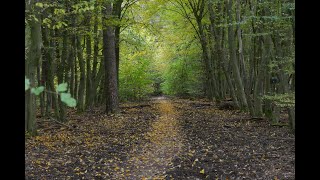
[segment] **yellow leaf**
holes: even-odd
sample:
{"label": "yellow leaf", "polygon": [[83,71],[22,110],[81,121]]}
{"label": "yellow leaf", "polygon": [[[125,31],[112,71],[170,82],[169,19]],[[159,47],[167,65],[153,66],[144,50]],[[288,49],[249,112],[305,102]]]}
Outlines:
{"label": "yellow leaf", "polygon": [[199,172],[202,174],[204,174],[204,169],[203,169]]}

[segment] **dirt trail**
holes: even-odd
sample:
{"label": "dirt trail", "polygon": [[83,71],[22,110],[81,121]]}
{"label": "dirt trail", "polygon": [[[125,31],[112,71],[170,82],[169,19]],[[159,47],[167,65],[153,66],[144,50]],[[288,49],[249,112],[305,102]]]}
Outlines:
{"label": "dirt trail", "polygon": [[[145,134],[146,138],[149,142],[138,148],[129,154],[132,154],[127,163],[128,166],[122,170],[131,174],[125,178],[130,179],[164,179],[166,171],[168,170],[169,166],[173,164],[172,161],[174,157],[178,156],[183,146],[181,132],[179,122],[176,120],[179,114],[173,106],[170,100],[163,98],[155,99],[155,107],[159,112],[160,114],[158,118],[151,126],[151,130]],[[115,179],[120,178],[119,174],[114,177]]]}
{"label": "dirt trail", "polygon": [[220,110],[212,103],[205,100],[169,99],[161,96],[148,101],[136,103],[124,103],[119,114],[106,116],[103,111],[81,114],[73,113],[68,115],[69,121],[68,126],[76,128],[71,129],[56,123],[45,121],[39,123],[39,136],[26,139],[26,179],[110,179],[114,180],[179,179],[184,180],[217,179],[221,180],[228,179],[294,179],[295,171],[295,150],[294,135],[290,134],[289,128],[273,126],[266,120],[252,120],[246,113],[230,110]]}

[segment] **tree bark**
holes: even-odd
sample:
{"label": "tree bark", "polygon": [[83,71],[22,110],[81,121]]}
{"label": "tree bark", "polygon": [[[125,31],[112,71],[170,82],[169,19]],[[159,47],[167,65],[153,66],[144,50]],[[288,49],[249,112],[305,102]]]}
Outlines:
{"label": "tree bark", "polygon": [[[43,31],[42,36],[44,48],[44,55],[43,59],[46,59],[47,61],[46,65],[48,66],[44,67],[47,69],[47,82],[48,90],[54,92],[55,92],[54,81],[54,53],[55,55],[54,51],[55,45],[54,41],[49,39],[49,36],[54,37],[54,35],[53,30],[50,30],[46,28],[43,28],[42,33]],[[53,105],[55,117],[60,121],[59,112],[59,108],[56,94],[51,94],[52,105]]]}
{"label": "tree bark", "polygon": [[[41,56],[41,23],[39,14],[35,12],[35,17],[37,17],[38,21],[34,20],[31,20],[30,25],[31,32],[30,36],[31,42],[30,49],[26,65],[26,74],[27,78],[29,78],[31,87],[35,86],[36,73],[36,69],[39,64]],[[32,135],[36,135],[37,131],[36,130],[36,98],[34,94],[32,94],[30,89],[26,91],[25,118],[26,125],[25,129]],[[31,8],[37,1],[30,1],[28,5],[27,3],[27,8],[31,9]]]}
{"label": "tree bark", "polygon": [[[104,24],[103,35],[103,50],[105,65],[105,79],[106,101],[106,112],[109,113],[114,113],[118,111],[119,102],[118,101],[118,89],[116,60],[115,45],[115,29],[114,25],[108,24]],[[106,4],[105,16],[106,20],[110,19],[112,15],[112,4],[108,2]]]}
{"label": "tree bark", "polygon": [[85,78],[86,80],[85,71],[85,62],[84,62],[82,50],[81,45],[81,39],[78,35],[76,42],[77,46],[77,55],[79,64],[80,72],[80,79],[78,92],[78,96],[77,109],[79,112],[83,112],[85,108],[85,101],[84,103],[85,97]]}
{"label": "tree bark", "polygon": [[[116,60],[117,76],[117,80],[118,84],[117,85],[119,89],[119,72],[120,54],[120,32],[121,26],[119,25],[118,24],[115,28],[115,48]],[[113,11],[113,15],[117,17],[119,22],[120,20],[121,22],[121,14],[122,10],[121,5],[122,7],[123,0],[116,0],[115,4],[114,5]]]}
{"label": "tree bark", "polygon": [[232,64],[233,72],[236,88],[237,95],[240,101],[240,103],[241,109],[246,110],[247,110],[248,106],[247,100],[245,95],[243,83],[241,77],[237,60],[236,54],[236,50],[234,46],[234,38],[233,33],[234,35],[233,25],[230,25],[233,23],[232,18],[232,1],[234,0],[229,0],[228,7],[228,25],[229,23],[228,30],[228,40],[230,55],[231,60]]}
{"label": "tree bark", "polygon": [[[87,54],[86,63],[86,70],[87,74],[86,83],[86,101],[86,107],[89,108],[92,106],[92,93],[91,95],[92,89],[92,78],[91,61],[92,52],[91,49],[91,37],[90,35],[86,35],[86,56]],[[90,25],[90,21],[86,23],[89,25]]]}

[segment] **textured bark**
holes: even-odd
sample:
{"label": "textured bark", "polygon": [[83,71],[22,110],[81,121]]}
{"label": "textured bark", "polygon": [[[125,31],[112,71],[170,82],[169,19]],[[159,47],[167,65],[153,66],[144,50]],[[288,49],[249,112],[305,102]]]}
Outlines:
{"label": "textured bark", "polygon": [[[49,35],[50,37],[54,37],[54,33],[53,30],[50,30],[46,28],[43,28],[42,35],[43,42],[44,48],[44,55],[43,59],[46,59],[47,61],[46,65],[48,66],[44,67],[47,69],[47,86],[49,91],[55,92],[54,79],[54,65],[55,53],[54,51],[55,45],[54,41],[49,39]],[[51,96],[49,97],[52,103],[52,107],[54,110],[54,114],[57,119],[60,120],[59,113],[59,108],[58,104],[57,95],[55,94],[51,94]]]}
{"label": "textured bark", "polygon": [[[93,106],[96,102],[96,98],[98,83],[99,85],[100,80],[98,80],[98,74],[97,76],[98,68],[98,59],[99,49],[98,51],[99,46],[99,42],[98,25],[98,16],[95,16],[94,23],[94,31],[93,29],[94,37],[93,57],[92,72],[92,86],[93,86],[90,90],[90,95],[91,93],[90,99],[91,97],[90,101],[92,104]],[[103,60],[101,60],[100,63],[100,68],[101,66],[103,70],[104,68],[104,66],[102,67]]]}
{"label": "textured bark", "polygon": [[71,35],[70,41],[71,41],[70,53],[69,58],[69,65],[71,73],[70,76],[69,81],[70,79],[70,93],[72,97],[75,97],[74,89],[76,88],[74,88],[75,84],[74,86],[75,82],[74,84],[75,77],[74,79],[75,74],[75,70],[74,66],[75,62],[75,40],[74,35]]}
{"label": "textured bark", "polygon": [[[119,102],[118,101],[118,93],[117,72],[116,62],[115,45],[115,29],[114,25],[106,24],[104,25],[103,34],[103,52],[105,64],[105,79],[106,101],[106,112],[109,113],[114,113],[118,111]],[[106,4],[106,9],[104,13],[105,13],[107,19],[111,18],[112,12],[112,4],[108,2]]]}
{"label": "textured bark", "polygon": [[78,35],[76,43],[77,45],[77,55],[79,64],[80,74],[79,88],[78,92],[78,96],[77,109],[79,112],[83,112],[85,108],[85,101],[84,103],[85,97],[85,82],[86,78],[85,71],[85,62],[84,62],[82,50],[81,45],[81,39]]}
{"label": "textured bark", "polygon": [[[86,56],[87,54],[86,61],[86,73],[87,71],[86,78],[86,101],[85,99],[86,107],[88,108],[92,106],[92,93],[91,95],[92,89],[92,78],[91,61],[92,52],[91,47],[91,37],[92,36],[88,35],[86,37]],[[86,23],[88,23],[88,25],[90,25],[90,21]]]}
{"label": "textured bark", "polygon": [[202,50],[202,56],[204,68],[206,73],[207,83],[205,88],[207,89],[207,95],[208,99],[214,100],[215,96],[215,81],[213,73],[212,65],[211,60],[209,54],[208,45],[208,41],[205,32],[204,26],[202,22],[202,20],[204,16],[205,4],[203,0],[201,0],[196,3],[194,3],[189,0],[189,4],[197,23],[198,33],[199,38]]}
{"label": "textured bark", "polygon": [[[40,60],[39,63],[37,67],[37,77],[38,87],[43,86],[43,83],[41,79],[41,69]],[[42,94],[39,95],[40,101],[40,112],[41,116],[44,116],[45,115],[44,96],[43,98]],[[41,55],[40,53],[40,57],[41,59]],[[40,52],[41,54],[41,49]]]}
{"label": "textured bark", "polygon": [[[280,88],[280,93],[288,93],[290,92],[288,80],[289,79],[288,75],[285,74],[283,65],[280,62],[278,65],[279,74]],[[287,110],[289,118],[289,124],[292,131],[295,132],[295,107],[288,107]],[[273,44],[274,42],[277,57],[281,58],[280,59],[280,60],[284,57],[284,53],[281,48],[282,48],[279,40],[277,40],[277,35],[274,39]]]}
{"label": "textured bark", "polygon": [[[35,85],[36,73],[36,69],[39,64],[39,63],[41,56],[41,30],[40,17],[36,12],[35,16],[40,20],[38,21],[31,20],[30,25],[31,32],[30,36],[31,42],[30,49],[26,65],[26,73],[27,79],[28,77],[30,81],[30,85],[34,87]],[[36,98],[34,94],[32,94],[30,90],[27,90],[25,96],[26,105],[25,108],[25,123],[26,127],[25,128],[30,134],[35,135],[37,131],[36,130]],[[30,1],[30,4],[27,5],[30,10],[32,5],[38,1]]]}
{"label": "textured bark", "polygon": [[254,114],[255,117],[261,117],[263,116],[262,105],[263,85],[263,80],[265,75],[266,61],[265,52],[264,43],[262,38],[260,38],[260,45],[261,61],[259,66],[258,73],[255,84],[254,93]]}
{"label": "textured bark", "polygon": [[[217,27],[216,29],[216,23],[219,19],[216,18],[214,14],[212,1],[208,1],[208,7],[209,17],[211,25],[210,31],[211,35],[211,38],[215,40],[215,42],[213,46],[212,45],[212,49],[215,49],[216,53],[216,56],[219,61],[218,65],[221,69],[221,70],[224,74],[229,88],[228,89],[233,100],[234,106],[237,108],[241,107],[240,106],[235,93],[235,89],[232,82],[230,75],[230,69],[226,66],[227,60],[223,45],[224,45],[224,31],[223,26],[220,30],[220,34]],[[224,86],[223,88],[224,84],[220,83],[222,84],[220,89],[221,89],[221,97],[224,97],[227,89]],[[219,72],[220,75],[219,80],[222,81],[221,78],[221,72]],[[221,11],[221,8],[217,7],[219,8],[217,9]]]}
{"label": "textured bark", "polygon": [[[59,84],[63,83],[64,73],[64,65],[66,50],[66,44],[65,39],[63,36],[63,41],[62,50],[60,51],[59,39],[61,34],[59,30],[55,30],[55,34],[56,38],[55,42],[56,58],[55,58],[57,66],[57,72],[56,72],[58,83]],[[65,121],[65,108],[63,103],[60,98],[60,96],[58,96],[57,101],[58,101],[59,119],[61,121]],[[59,53],[62,52],[62,54]],[[62,56],[64,57],[61,57]]]}
{"label": "textured bark", "polygon": [[[236,50],[234,44],[235,43],[234,39],[234,35],[233,25],[229,25],[228,28],[228,40],[230,55],[231,60],[232,64],[232,68],[235,82],[236,88],[237,97],[239,98],[240,105],[242,110],[247,110],[248,106],[243,84],[239,69],[239,66],[237,60],[236,54]],[[232,18],[232,0],[229,0],[228,7],[228,24],[229,24],[233,23]]]}
{"label": "textured bark", "polygon": [[[68,76],[67,78],[68,71],[69,69],[67,64],[68,58],[68,34],[66,30],[64,30],[62,34],[63,38],[62,45],[61,63],[60,64],[62,67],[58,73],[58,84],[65,83],[63,82],[68,82]],[[62,121],[66,121],[66,117],[65,119],[66,113],[66,105],[61,101],[61,97],[59,95],[59,106],[60,120]]]}
{"label": "textured bark", "polygon": [[[77,47],[76,48],[77,44],[75,43],[74,50],[75,54],[74,61],[74,98],[77,99],[78,99],[78,86],[79,88],[78,81],[79,83],[78,78],[78,60],[77,62],[78,58]],[[74,41],[76,42],[76,40]]]}
{"label": "textured bark", "polygon": [[[118,24],[115,28],[115,50],[116,60],[117,76],[118,88],[119,86],[119,72],[120,54],[120,32],[121,26],[119,25]],[[122,10],[121,6],[123,2],[123,0],[116,0],[115,4],[114,5],[113,11],[113,15],[118,18],[119,22],[121,19],[121,12]]]}

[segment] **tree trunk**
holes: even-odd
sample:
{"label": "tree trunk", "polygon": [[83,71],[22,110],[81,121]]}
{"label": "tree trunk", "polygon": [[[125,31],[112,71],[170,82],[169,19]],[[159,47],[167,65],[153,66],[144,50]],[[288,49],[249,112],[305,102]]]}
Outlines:
{"label": "tree trunk", "polygon": [[[118,89],[119,87],[119,71],[120,53],[120,29],[121,29],[120,25],[117,25],[115,28],[115,49],[116,59],[117,77],[117,83]],[[115,4],[114,5],[113,11],[113,15],[117,17],[120,22],[121,14],[122,9],[121,6],[123,2],[123,0],[116,0]]]}
{"label": "tree trunk", "polygon": [[75,84],[74,82],[75,78],[74,79],[75,74],[75,70],[74,66],[75,62],[75,53],[76,55],[74,48],[75,50],[75,39],[73,33],[71,36],[71,45],[70,49],[71,49],[69,57],[69,65],[71,73],[70,76],[69,81],[70,79],[70,92],[71,96],[75,98],[74,88]]}
{"label": "tree trunk", "polygon": [[[41,57],[41,24],[40,17],[38,13],[35,13],[35,17],[37,17],[39,21],[31,20],[30,25],[31,33],[30,37],[31,41],[30,49],[26,65],[26,73],[27,79],[28,77],[30,81],[30,85],[34,87],[35,85],[36,73],[36,69],[39,64]],[[25,118],[26,125],[25,129],[32,135],[34,135],[37,133],[36,128],[36,98],[34,94],[32,94],[30,89],[26,91]],[[31,7],[38,1],[30,1],[27,7],[27,8],[31,9]]]}
{"label": "tree trunk", "polygon": [[[67,63],[68,59],[68,34],[66,30],[65,29],[62,35],[63,35],[62,50],[61,63],[60,63],[62,67],[58,73],[58,84],[65,83],[63,82],[68,82],[68,67]],[[61,97],[59,95],[59,103],[60,117],[61,121],[65,121],[66,112],[66,105],[61,101]]]}
{"label": "tree trunk", "polygon": [[242,109],[247,111],[248,105],[246,97],[242,80],[240,73],[236,55],[236,50],[234,46],[234,38],[233,33],[234,35],[233,25],[229,25],[233,23],[232,18],[232,1],[234,0],[229,0],[228,9],[228,25],[229,23],[228,30],[228,40],[230,55],[231,60],[232,64],[233,72],[236,88],[237,95],[240,101],[241,110]]}
{"label": "tree trunk", "polygon": [[[55,30],[56,41],[55,42],[56,55],[57,69],[57,76],[58,84],[64,83],[63,82],[64,74],[64,63],[65,59],[66,49],[63,48],[67,48],[66,45],[66,41],[65,43],[66,38],[64,37],[63,36],[62,56],[64,57],[61,57],[60,53],[59,42],[60,32],[59,30]],[[65,121],[65,108],[63,103],[61,100],[60,96],[59,95],[57,99],[58,102],[58,106],[57,106],[59,110],[59,121]]]}
{"label": "tree trunk", "polygon": [[265,50],[263,40],[261,36],[260,41],[260,45],[261,61],[256,80],[255,84],[254,93],[254,110],[255,108],[254,115],[256,117],[261,117],[263,116],[262,105],[263,87],[263,81],[265,73],[265,68],[267,68],[265,65],[265,61],[266,59],[265,54]]}
{"label": "tree trunk", "polygon": [[84,100],[85,100],[84,96],[85,90],[85,78],[86,80],[85,71],[85,63],[83,57],[81,45],[81,39],[78,35],[76,43],[77,45],[77,55],[79,64],[80,72],[80,78],[78,94],[77,110],[80,112],[83,112],[84,110],[85,104]]}
{"label": "tree trunk", "polygon": [[[47,67],[44,68],[47,68],[47,82],[48,90],[54,92],[55,92],[54,81],[54,49],[55,45],[53,41],[49,39],[49,35],[52,37],[54,37],[54,35],[53,31],[46,28],[43,28],[42,35],[43,43],[45,50],[43,59],[46,59],[47,61]],[[56,94],[53,94],[49,97],[51,97],[52,101],[51,101],[53,105],[55,117],[59,120],[60,120],[59,115],[59,109],[58,105],[57,96]]]}
{"label": "tree trunk", "polygon": [[[37,67],[37,78],[39,88],[40,86],[44,86],[42,81],[41,78],[41,66],[39,61],[39,65]],[[39,95],[40,101],[40,110],[41,116],[44,116],[45,114],[44,99],[42,95],[42,94]],[[41,59],[41,49],[40,51],[40,61]]]}
{"label": "tree trunk", "polygon": [[[92,36],[88,35],[86,37],[86,55],[87,53],[86,65],[87,71],[86,69],[87,74],[86,83],[86,107],[89,108],[92,106],[92,94],[91,94],[93,86],[92,85],[91,61],[91,55],[92,57],[91,50],[91,37]],[[91,24],[89,23],[88,23],[89,25]]]}
{"label": "tree trunk", "polygon": [[[115,27],[112,25],[107,25],[104,25],[103,34],[103,50],[105,65],[105,79],[106,101],[106,112],[109,113],[114,113],[118,111],[118,95],[117,74],[116,60],[115,47]],[[112,4],[108,2],[107,1],[106,6],[105,14],[107,20],[111,18],[112,16]]]}

